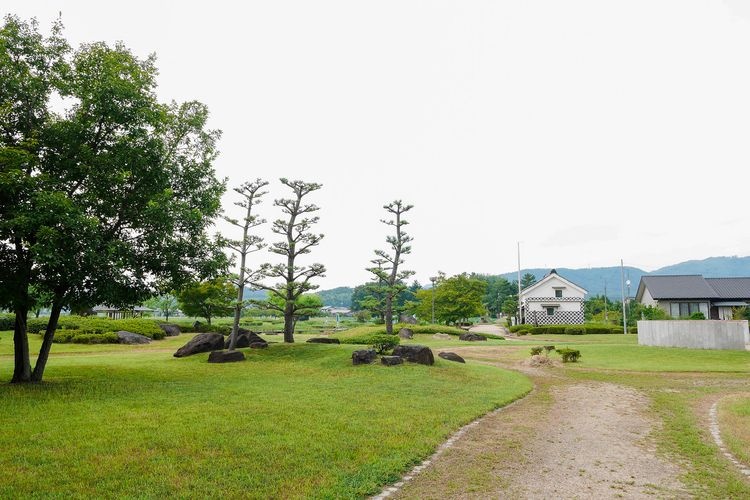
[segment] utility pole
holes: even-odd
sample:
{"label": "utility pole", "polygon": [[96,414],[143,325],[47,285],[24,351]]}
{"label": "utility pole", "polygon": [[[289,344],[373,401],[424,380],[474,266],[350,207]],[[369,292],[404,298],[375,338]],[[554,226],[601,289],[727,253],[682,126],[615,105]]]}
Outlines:
{"label": "utility pole", "polygon": [[518,273],[518,278],[517,282],[518,288],[518,324],[520,324],[522,320],[521,292],[521,275],[520,252],[520,241],[518,241],[517,244]]}
{"label": "utility pole", "polygon": [[627,334],[627,325],[626,308],[625,295],[624,272],[624,266],[622,258],[621,260],[621,284],[622,304],[623,320],[624,334]]}
{"label": "utility pole", "polygon": [[435,324],[435,286],[437,278],[437,277],[434,276],[429,278],[432,283],[432,324]]}

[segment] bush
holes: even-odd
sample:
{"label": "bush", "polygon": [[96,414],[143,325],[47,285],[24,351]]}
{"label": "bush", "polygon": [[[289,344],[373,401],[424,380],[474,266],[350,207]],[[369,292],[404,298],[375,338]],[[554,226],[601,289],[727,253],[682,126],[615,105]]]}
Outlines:
{"label": "bush", "polygon": [[611,328],[611,332],[609,333],[616,334],[623,334],[624,332],[624,330],[622,326],[616,326]]}
{"label": "bush", "polygon": [[612,333],[612,327],[604,326],[587,325],[583,328],[585,328],[585,334],[608,334]]}
{"label": "bush", "polygon": [[543,347],[547,355],[550,353],[548,352],[555,350],[555,346],[553,345],[545,345]]}
{"label": "bush", "polygon": [[0,331],[14,330],[15,324],[15,316],[10,314],[0,314]]}
{"label": "bush", "polygon": [[371,336],[369,344],[373,347],[378,354],[385,354],[390,351],[394,348],[399,345],[400,341],[399,337],[396,335],[380,334],[376,334]]}
{"label": "bush", "polygon": [[542,346],[533,346],[535,347],[531,347],[530,352],[532,356],[537,355],[541,355],[543,348]]}
{"label": "bush", "polygon": [[532,329],[534,325],[526,324],[522,324],[518,325],[514,325],[509,328],[510,333],[517,333],[521,331],[528,331]]}
{"label": "bush", "polygon": [[583,335],[585,334],[585,330],[583,326],[571,326],[565,328],[565,334],[570,335]]}
{"label": "bush", "polygon": [[580,359],[581,355],[579,350],[566,348],[556,350],[561,355],[563,363],[576,362]]}
{"label": "bush", "polygon": [[[48,318],[35,318],[27,320],[27,332],[35,334],[43,333],[45,330],[48,322]],[[13,329],[13,327],[10,328]]]}
{"label": "bush", "polygon": [[369,311],[361,310],[356,313],[356,320],[361,323],[364,323],[371,320],[372,316],[370,312]]}
{"label": "bush", "polygon": [[637,326],[630,326],[632,327],[628,327],[627,331],[632,334],[636,334],[638,333],[637,328]]}
{"label": "bush", "polygon": [[119,339],[116,333],[112,332],[106,332],[108,333],[96,334],[79,334],[72,337],[71,342],[79,344],[107,344],[118,343]]}
{"label": "bush", "polygon": [[689,316],[690,321],[691,320],[705,320],[706,318],[703,312],[698,311],[693,313]]}
{"label": "bush", "polygon": [[544,334],[548,333],[548,328],[545,326],[538,326],[530,329],[529,334],[534,335]]}
{"label": "bush", "polygon": [[547,327],[547,334],[564,334],[565,332],[566,326],[564,325],[553,325]]}

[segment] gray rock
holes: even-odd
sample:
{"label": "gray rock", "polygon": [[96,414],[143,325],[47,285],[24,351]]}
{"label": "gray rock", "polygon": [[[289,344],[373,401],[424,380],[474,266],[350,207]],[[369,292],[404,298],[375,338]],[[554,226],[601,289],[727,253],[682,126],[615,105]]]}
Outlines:
{"label": "gray rock", "polygon": [[405,339],[412,339],[414,334],[412,330],[408,328],[401,328],[398,334],[400,338]]}
{"label": "gray rock", "polygon": [[170,337],[175,336],[179,336],[181,333],[179,326],[171,324],[159,324],[160,328],[165,332],[166,336]]}
{"label": "gray rock", "polygon": [[393,353],[394,356],[400,356],[408,361],[426,365],[434,365],[434,357],[432,352],[428,347],[420,345],[399,345],[394,348]]}
{"label": "gray rock", "polygon": [[183,357],[199,353],[220,350],[224,349],[224,336],[218,333],[209,332],[196,334],[189,342],[175,352],[174,357]]}
{"label": "gray rock", "polygon": [[398,365],[403,363],[403,359],[399,356],[382,356],[381,358],[381,362],[383,365],[390,366]]}
{"label": "gray rock", "polygon": [[462,363],[465,363],[465,360],[460,356],[452,352],[441,352],[437,355],[441,358],[444,359],[451,361]]}
{"label": "gray rock", "polygon": [[451,335],[444,333],[437,333],[433,335],[433,338],[436,339],[447,340],[451,338]]}
{"label": "gray rock", "polygon": [[323,337],[319,338],[311,338],[307,340],[307,343],[311,343],[332,344],[340,344],[340,340],[336,338],[330,338]]}
{"label": "gray rock", "polygon": [[412,316],[410,315],[406,315],[402,314],[399,319],[401,323],[415,325],[417,324],[417,320]]}
{"label": "gray rock", "polygon": [[376,351],[372,349],[368,349],[366,350],[357,350],[352,353],[352,364],[355,365],[366,364],[370,364],[374,362],[377,357]]}
{"label": "gray rock", "polygon": [[219,350],[221,351],[212,351],[209,355],[208,359],[208,363],[223,363],[236,362],[245,360],[245,355],[240,351],[232,350],[234,351]]}
{"label": "gray rock", "polygon": [[[239,328],[238,333],[237,340],[235,348],[240,348],[249,347],[253,343],[265,343],[266,341],[257,334],[253,332]],[[231,335],[226,338],[226,340],[224,344],[224,348],[229,348],[231,340]]]}
{"label": "gray rock", "polygon": [[485,341],[488,339],[482,335],[477,334],[473,333],[467,333],[459,336],[459,340],[468,341]]}
{"label": "gray rock", "polygon": [[126,331],[117,331],[118,342],[121,344],[135,345],[136,344],[147,344],[151,343],[152,339],[143,335],[138,334]]}
{"label": "gray rock", "polygon": [[260,341],[262,342],[253,342],[249,344],[249,347],[253,349],[263,349],[268,347],[268,343],[264,341]]}

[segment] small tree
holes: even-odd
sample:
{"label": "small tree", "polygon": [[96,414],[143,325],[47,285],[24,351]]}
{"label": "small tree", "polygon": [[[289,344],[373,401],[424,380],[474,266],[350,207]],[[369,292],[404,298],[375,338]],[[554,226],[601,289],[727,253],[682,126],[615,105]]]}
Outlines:
{"label": "small tree", "polygon": [[147,306],[160,312],[163,315],[168,323],[170,315],[174,313],[178,306],[177,298],[173,295],[168,293],[153,298],[146,302]]}
{"label": "small tree", "polygon": [[375,275],[375,279],[382,287],[384,299],[384,316],[387,334],[393,334],[394,299],[403,291],[407,289],[405,282],[415,271],[399,270],[399,266],[404,262],[402,257],[412,251],[409,243],[413,240],[403,229],[408,223],[402,215],[412,209],[414,205],[406,205],[400,200],[396,200],[382,207],[394,217],[388,220],[380,220],[385,224],[395,228],[395,235],[386,237],[386,241],[390,245],[392,253],[384,250],[375,250],[375,254],[379,258],[372,262],[378,265],[366,269]]}
{"label": "small tree", "polygon": [[186,287],[180,292],[178,297],[181,309],[186,315],[205,318],[210,326],[212,318],[226,316],[230,314],[233,310],[235,291],[233,285],[228,280],[221,278],[198,283],[194,283]]}
{"label": "small tree", "polygon": [[[311,227],[319,221],[319,217],[307,217],[307,215],[318,211],[319,207],[313,204],[302,204],[305,196],[321,188],[321,184],[304,182],[300,180],[291,181],[285,178],[280,178],[281,183],[292,189],[294,197],[274,200],[274,205],[281,208],[289,219],[273,221],[272,231],[284,237],[282,241],[274,243],[270,246],[269,251],[285,257],[286,263],[273,265],[269,263],[263,264],[257,273],[250,279],[250,284],[255,288],[267,290],[271,296],[282,300],[276,304],[271,300],[254,302],[266,308],[280,311],[284,316],[284,342],[294,343],[295,317],[302,306],[298,302],[299,297],[305,293],[318,288],[311,280],[325,275],[326,267],[318,263],[307,266],[297,266],[297,257],[310,253],[312,247],[317,246],[325,235],[310,232]],[[280,279],[275,284],[266,284],[260,279]]]}
{"label": "small tree", "polygon": [[[438,322],[454,323],[484,313],[482,299],[487,286],[485,281],[470,277],[465,274],[460,274],[440,281],[434,291],[435,317]],[[421,290],[417,292],[418,304],[416,309],[417,315],[421,318],[430,318],[432,312],[433,290]]]}
{"label": "small tree", "polygon": [[241,221],[225,216],[224,219],[231,224],[242,229],[243,235],[241,240],[225,240],[224,244],[239,255],[240,260],[238,274],[231,277],[232,281],[237,288],[237,298],[234,307],[234,317],[230,340],[229,350],[235,350],[239,327],[239,323],[244,303],[244,291],[247,284],[255,277],[256,273],[246,267],[247,256],[251,253],[260,250],[265,247],[262,238],[256,235],[249,234],[249,230],[266,222],[265,220],[252,213],[253,206],[261,202],[260,198],[267,193],[260,190],[269,183],[259,178],[252,182],[247,182],[234,189],[244,199],[234,204],[245,209],[245,216]]}

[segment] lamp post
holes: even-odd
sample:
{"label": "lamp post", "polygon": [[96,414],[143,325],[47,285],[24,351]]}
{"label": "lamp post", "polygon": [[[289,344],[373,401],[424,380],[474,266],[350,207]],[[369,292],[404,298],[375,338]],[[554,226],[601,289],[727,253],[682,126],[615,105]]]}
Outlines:
{"label": "lamp post", "polygon": [[434,276],[429,278],[432,283],[432,324],[435,324],[435,286],[437,278],[437,277]]}

